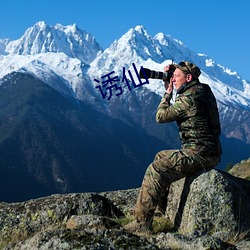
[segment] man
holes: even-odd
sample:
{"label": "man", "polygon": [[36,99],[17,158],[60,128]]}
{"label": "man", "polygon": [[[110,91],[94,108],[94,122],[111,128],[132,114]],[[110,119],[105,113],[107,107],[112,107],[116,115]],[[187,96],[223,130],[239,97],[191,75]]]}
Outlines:
{"label": "man", "polygon": [[[222,151],[219,138],[220,134],[220,126],[218,110],[215,98],[209,86],[199,82],[200,70],[195,64],[188,62],[182,62],[175,66],[175,70],[170,82],[165,81],[165,87],[166,91],[158,107],[156,114],[156,121],[160,123],[164,123],[176,121],[179,128],[179,133],[182,144],[181,150],[164,150],[156,154],[155,158],[146,171],[134,211],[135,220],[129,224],[124,228],[131,231],[147,231],[152,230],[152,222],[154,213],[157,206],[161,201],[171,183],[188,175],[192,174],[199,169],[215,167],[219,162]],[[173,85],[177,92],[175,101],[171,106],[170,102],[173,90]],[[168,65],[165,69],[166,73],[169,69]]]}

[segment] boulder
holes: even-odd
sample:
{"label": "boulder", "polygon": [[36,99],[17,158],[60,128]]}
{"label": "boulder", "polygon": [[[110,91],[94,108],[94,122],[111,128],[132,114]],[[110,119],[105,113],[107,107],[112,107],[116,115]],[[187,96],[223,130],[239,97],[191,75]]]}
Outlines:
{"label": "boulder", "polygon": [[175,182],[170,186],[168,198],[167,202],[166,215],[178,231],[180,233],[187,236],[197,235],[201,236],[205,234],[212,235],[226,241],[237,235],[243,234],[250,230],[250,218],[249,214],[250,208],[250,181],[235,177],[225,172],[214,169],[210,170],[200,171],[191,177],[185,178]]}
{"label": "boulder", "polygon": [[[90,218],[92,218],[92,224],[99,224],[101,220],[104,223],[100,226],[109,227],[109,220],[99,219],[99,217],[118,218],[125,215],[117,207],[112,204],[112,202],[103,196],[95,193],[80,193],[78,194],[73,194],[55,195],[18,203],[0,203],[0,247],[10,242],[18,240],[20,241],[30,237],[30,236],[46,229],[51,229],[65,228],[66,224],[70,218],[72,222],[75,217],[84,215],[87,217],[80,219],[82,224],[89,222]],[[76,227],[79,226],[79,221],[74,223]],[[92,215],[93,217],[88,218],[87,215]]]}
{"label": "boulder", "polygon": [[221,250],[228,249],[228,244],[224,243],[220,239],[207,234],[203,235],[204,236],[192,237],[188,237],[180,234],[174,233],[167,233],[165,234],[163,233],[158,236],[157,237],[158,245],[161,249],[165,249],[168,248],[173,249],[198,250],[211,249],[215,250],[216,249]]}

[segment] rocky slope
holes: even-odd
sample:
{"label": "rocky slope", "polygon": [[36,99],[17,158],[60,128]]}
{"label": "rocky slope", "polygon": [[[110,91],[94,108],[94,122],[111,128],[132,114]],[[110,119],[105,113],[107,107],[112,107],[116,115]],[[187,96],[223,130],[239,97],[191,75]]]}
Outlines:
{"label": "rocky slope", "polygon": [[51,196],[19,203],[0,203],[0,249],[125,249],[249,249],[250,245],[249,237],[250,223],[249,213],[250,205],[250,181],[235,177],[227,173],[215,170],[197,172],[193,177],[180,180],[172,184],[168,197],[168,204],[165,216],[155,215],[153,227],[155,232],[151,235],[131,234],[123,229],[122,225],[127,223],[131,218],[131,213],[139,190],[135,189],[100,193],[79,193]]}
{"label": "rocky slope", "polygon": [[96,192],[129,188],[139,186],[145,167],[154,155],[154,148],[161,147],[161,143],[149,136],[139,127],[132,127],[99,112],[92,107],[58,92],[43,82],[29,75],[20,73],[13,73],[0,80],[0,190],[0,201],[13,202],[41,197],[56,193],[83,192]]}

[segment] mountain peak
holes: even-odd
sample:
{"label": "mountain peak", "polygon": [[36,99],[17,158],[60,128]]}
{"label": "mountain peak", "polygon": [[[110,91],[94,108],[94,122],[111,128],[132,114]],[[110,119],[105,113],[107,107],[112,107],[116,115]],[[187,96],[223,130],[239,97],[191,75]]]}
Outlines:
{"label": "mountain peak", "polygon": [[136,27],[134,28],[129,29],[127,33],[125,33],[125,36],[129,37],[131,40],[131,37],[145,37],[147,39],[151,39],[151,38],[147,31],[143,25],[136,25],[138,26],[134,26]]}
{"label": "mountain peak", "polygon": [[36,27],[40,27],[42,29],[48,26],[46,22],[44,21],[39,21],[33,26]]}
{"label": "mountain peak", "polygon": [[10,42],[6,47],[6,52],[11,54],[26,55],[34,55],[42,53],[53,52],[60,52],[64,53],[68,56],[73,58],[77,58],[82,61],[86,63],[90,63],[102,49],[99,44],[95,41],[94,37],[83,30],[79,29],[76,24],[65,26],[58,24],[54,26],[49,26],[43,21],[38,21],[34,26],[27,29],[25,33],[20,39]]}
{"label": "mountain peak", "polygon": [[142,34],[147,34],[148,35],[146,30],[143,25],[138,25],[133,29],[136,31]]}
{"label": "mountain peak", "polygon": [[67,33],[82,33],[86,34],[86,31],[84,30],[80,30],[76,24],[74,23],[73,25],[69,25],[65,26],[59,23],[58,23],[54,26],[52,27],[56,30],[57,30]]}

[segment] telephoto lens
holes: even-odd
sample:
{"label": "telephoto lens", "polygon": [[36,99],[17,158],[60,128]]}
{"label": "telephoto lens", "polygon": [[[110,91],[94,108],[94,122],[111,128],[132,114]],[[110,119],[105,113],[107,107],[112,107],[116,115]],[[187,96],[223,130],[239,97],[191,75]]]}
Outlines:
{"label": "telephoto lens", "polygon": [[167,79],[167,73],[163,72],[162,72],[151,70],[147,68],[141,68],[139,74],[140,78],[146,79],[144,78],[159,79]]}
{"label": "telephoto lens", "polygon": [[147,68],[141,67],[139,74],[140,78],[144,79],[147,78],[156,79],[160,79],[170,81],[170,77],[171,78],[176,67],[172,64],[169,67],[169,68],[168,72],[162,72],[151,70]]}

